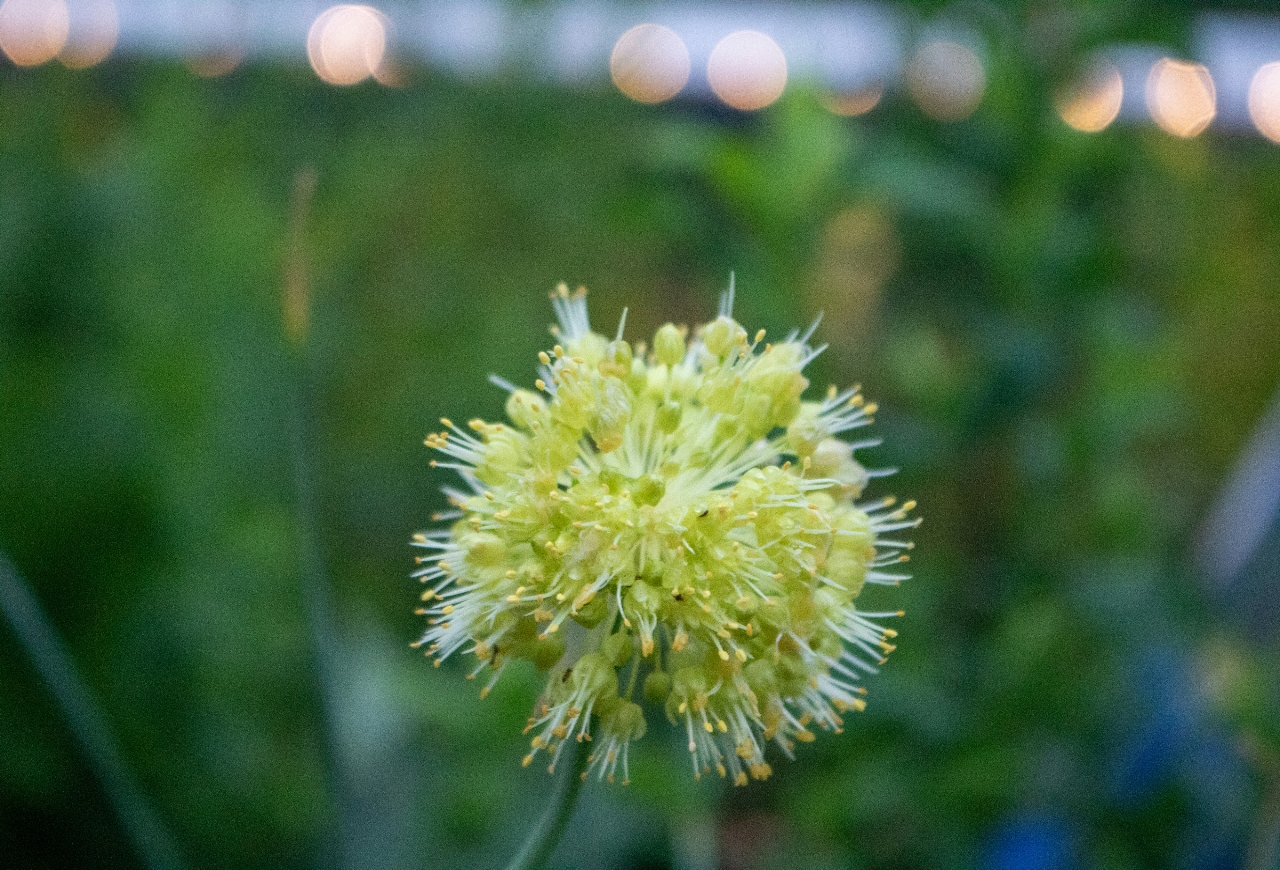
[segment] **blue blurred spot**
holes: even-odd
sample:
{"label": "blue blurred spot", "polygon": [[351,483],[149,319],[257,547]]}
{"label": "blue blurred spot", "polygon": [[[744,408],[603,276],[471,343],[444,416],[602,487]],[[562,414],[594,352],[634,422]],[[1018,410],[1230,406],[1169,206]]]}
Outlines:
{"label": "blue blurred spot", "polygon": [[1116,798],[1124,804],[1139,803],[1174,774],[1176,766],[1193,743],[1201,716],[1188,667],[1178,654],[1170,650],[1155,650],[1141,656],[1133,663],[1129,682],[1134,707],[1141,715],[1116,759],[1114,791]]}
{"label": "blue blurred spot", "polygon": [[982,866],[995,870],[1064,870],[1072,865],[1072,831],[1063,820],[1054,817],[1038,816],[1017,816],[997,825],[991,837]]}

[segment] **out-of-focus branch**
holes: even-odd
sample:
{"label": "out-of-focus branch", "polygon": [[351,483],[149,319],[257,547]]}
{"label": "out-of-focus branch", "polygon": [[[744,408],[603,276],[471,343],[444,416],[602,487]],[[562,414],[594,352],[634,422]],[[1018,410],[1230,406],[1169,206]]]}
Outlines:
{"label": "out-of-focus branch", "polygon": [[1196,561],[1205,577],[1218,589],[1228,587],[1246,566],[1280,512],[1280,391],[1277,391],[1269,408],[1244,447],[1231,473],[1203,523],[1197,543]]}

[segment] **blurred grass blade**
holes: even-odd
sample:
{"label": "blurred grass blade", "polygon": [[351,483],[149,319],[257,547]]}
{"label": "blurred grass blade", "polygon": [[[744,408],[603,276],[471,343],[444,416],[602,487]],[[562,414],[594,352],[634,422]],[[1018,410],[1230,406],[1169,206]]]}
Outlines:
{"label": "blurred grass blade", "polygon": [[325,774],[337,823],[337,867],[349,868],[356,865],[355,805],[338,726],[343,696],[338,680],[341,664],[341,644],[335,627],[334,604],[321,537],[314,455],[314,437],[318,428],[308,350],[310,294],[306,266],[305,230],[317,181],[314,169],[304,167],[295,174],[289,222],[289,239],[282,297],[283,330],[290,353],[291,400],[289,430],[296,505],[301,581],[325,753]]}
{"label": "blurred grass blade", "polygon": [[549,796],[547,808],[532,829],[515,857],[506,865],[506,870],[541,870],[558,843],[571,816],[584,780],[589,752],[580,742],[569,740],[560,761],[561,769],[552,792]]}
{"label": "blurred grass blade", "polygon": [[144,865],[152,870],[184,867],[174,841],[144,796],[138,783],[128,768],[97,703],[82,678],[61,639],[29,586],[5,556],[0,552],[0,607],[39,676],[52,695],[72,734],[100,781],[107,797]]}

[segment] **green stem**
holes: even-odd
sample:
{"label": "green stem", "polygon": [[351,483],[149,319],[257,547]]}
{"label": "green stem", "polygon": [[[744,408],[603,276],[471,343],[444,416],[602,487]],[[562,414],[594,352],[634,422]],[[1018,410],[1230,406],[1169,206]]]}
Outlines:
{"label": "green stem", "polygon": [[0,553],[0,608],[41,679],[52,696],[70,731],[100,782],[104,792],[144,865],[151,870],[182,867],[183,863],[175,843],[147,800],[124,760],[104,716],[61,639],[30,587],[6,558]]}
{"label": "green stem", "polygon": [[295,175],[289,223],[289,243],[282,297],[282,318],[287,345],[290,389],[289,428],[302,587],[312,668],[311,677],[318,706],[319,723],[324,744],[324,772],[336,822],[336,867],[353,867],[358,859],[357,802],[339,727],[344,688],[342,681],[342,639],[336,627],[336,610],[321,532],[316,437],[319,426],[309,339],[311,297],[307,269],[305,229],[317,181],[313,168],[302,168]]}
{"label": "green stem", "polygon": [[542,870],[559,841],[571,816],[584,780],[589,756],[588,749],[575,740],[570,740],[560,760],[561,769],[544,813],[532,829],[519,851],[507,866],[505,870]]}
{"label": "green stem", "polygon": [[625,694],[628,700],[632,697],[637,680],[640,661],[640,656],[636,653],[639,651],[633,651],[633,664]]}

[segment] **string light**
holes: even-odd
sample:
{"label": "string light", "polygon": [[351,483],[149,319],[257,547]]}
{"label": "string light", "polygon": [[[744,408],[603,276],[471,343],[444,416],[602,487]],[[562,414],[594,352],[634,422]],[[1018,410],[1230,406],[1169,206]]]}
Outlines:
{"label": "string light", "polygon": [[908,67],[907,74],[908,89],[917,104],[925,114],[936,120],[948,122],[960,121],[970,116],[977,108],[985,92],[986,78],[981,61],[972,49],[955,41],[940,40],[925,44],[918,50]]}
{"label": "string light", "polygon": [[884,85],[880,82],[876,82],[859,89],[825,95],[822,99],[823,105],[834,114],[846,117],[855,117],[865,114],[875,108],[881,100],[884,92]]}
{"label": "string light", "polygon": [[1123,82],[1119,71],[1114,64],[1104,60],[1098,60],[1093,63],[1071,88],[1058,94],[1055,100],[1055,107],[1062,121],[1074,129],[1083,132],[1098,132],[1109,126],[1118,115],[1123,98]]}
{"label": "string light", "polygon": [[785,88],[787,77],[787,63],[782,50],[771,37],[758,31],[744,30],[729,34],[716,45],[708,59],[707,76],[713,92],[727,105],[743,111],[753,111],[767,107],[778,99]]}
{"label": "string light", "polygon": [[14,64],[25,67],[39,65],[55,58],[67,42],[69,30],[69,11],[65,0],[5,0],[0,6],[0,48]]}
{"label": "string light", "polygon": [[658,24],[640,24],[628,30],[617,41],[610,56],[610,73],[615,86],[627,97],[640,103],[653,104],[669,100],[681,91],[689,79],[691,68],[689,52],[683,40],[674,30]]}
{"label": "string light", "polygon": [[1273,142],[1280,143],[1280,62],[1270,62],[1258,69],[1251,82],[1248,93],[1248,108],[1251,119],[1258,130],[1262,135]]}
{"label": "string light", "polygon": [[1167,133],[1182,138],[1194,137],[1208,127],[1216,113],[1216,93],[1213,80],[1208,70],[1202,65],[1163,57],[1153,65],[1146,83],[1146,102],[1152,118]]}
{"label": "string light", "polygon": [[91,67],[105,60],[116,46],[119,32],[118,12],[112,0],[78,0],[70,8],[68,38],[57,56],[59,62],[70,69],[83,69]]}
{"label": "string light", "polygon": [[327,9],[318,16],[308,33],[307,52],[312,68],[323,81],[336,85],[352,85],[371,77],[375,74],[382,62],[386,47],[386,28],[383,15],[371,6],[343,4]]}

